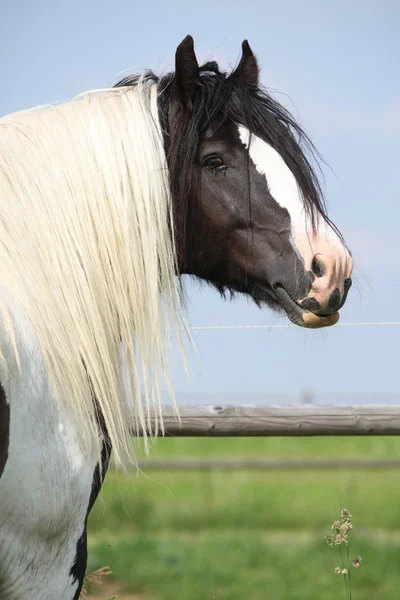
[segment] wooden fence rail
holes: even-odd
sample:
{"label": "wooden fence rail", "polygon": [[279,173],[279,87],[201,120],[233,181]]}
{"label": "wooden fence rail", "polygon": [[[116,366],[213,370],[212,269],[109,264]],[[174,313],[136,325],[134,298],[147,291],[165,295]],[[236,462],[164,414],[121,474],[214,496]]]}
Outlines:
{"label": "wooden fence rail", "polygon": [[[224,437],[233,436],[334,436],[377,435],[400,435],[400,405],[387,406],[381,405],[374,406],[368,405],[350,406],[305,404],[303,405],[279,405],[257,406],[235,405],[211,406],[183,406],[179,408],[180,422],[171,408],[166,408],[163,413],[165,432],[165,436],[181,436],[185,437],[200,436]],[[133,425],[131,434],[135,434]]]}

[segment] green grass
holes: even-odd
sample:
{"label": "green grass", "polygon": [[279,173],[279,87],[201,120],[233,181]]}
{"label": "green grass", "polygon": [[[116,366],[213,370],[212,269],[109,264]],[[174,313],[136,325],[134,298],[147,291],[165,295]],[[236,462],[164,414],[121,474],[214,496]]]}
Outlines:
{"label": "green grass", "polygon": [[[317,540],[298,540],[282,537],[269,539],[267,534],[256,532],[206,532],[193,536],[180,532],[156,534],[137,534],[110,544],[98,543],[89,556],[92,568],[111,563],[114,577],[124,584],[125,589],[141,593],[152,600],[229,600],[255,599],[294,600],[335,600],[345,597],[342,578],[334,573],[334,568],[340,564],[337,553]],[[399,597],[400,544],[355,539],[354,548],[363,558],[363,567],[352,571],[353,600],[370,600],[374,598],[395,599]]]}
{"label": "green grass", "polygon": [[[355,529],[354,556],[362,554],[362,568],[352,571],[354,582],[353,600],[377,598],[397,599],[400,582],[400,473],[396,470],[295,470],[279,472],[168,472],[162,470],[145,474],[132,474],[129,478],[111,471],[104,485],[102,495],[89,520],[90,570],[108,564],[116,579],[130,590],[144,593],[149,600],[212,600],[253,598],[325,600],[345,598],[344,583],[332,570],[339,565],[338,551],[327,546],[322,538],[343,507],[351,509]],[[362,456],[387,458],[400,456],[400,438],[356,438],[160,439],[152,452],[151,457],[193,456],[316,457],[349,457]]]}
{"label": "green grass", "polygon": [[165,529],[200,531],[204,528],[223,529],[308,529],[317,530],[326,527],[342,507],[349,507],[354,515],[358,528],[375,528],[400,529],[400,484],[398,471],[331,471],[325,472],[308,470],[303,472],[290,471],[265,473],[255,472],[224,472],[202,473],[174,472],[170,474],[151,472],[152,479],[141,476],[135,481],[127,481],[112,473],[108,476],[102,498],[96,505],[91,520],[91,531],[98,533],[105,530],[113,532],[131,530],[157,531]]}
{"label": "green grass", "polygon": [[[334,436],[330,437],[294,437],[212,438],[160,438],[150,448],[150,458],[163,457],[161,458],[187,456],[196,457],[230,457],[291,458],[307,457],[324,458],[355,457],[396,458],[400,457],[400,437],[392,436],[357,436]],[[144,454],[139,451],[139,455]]]}

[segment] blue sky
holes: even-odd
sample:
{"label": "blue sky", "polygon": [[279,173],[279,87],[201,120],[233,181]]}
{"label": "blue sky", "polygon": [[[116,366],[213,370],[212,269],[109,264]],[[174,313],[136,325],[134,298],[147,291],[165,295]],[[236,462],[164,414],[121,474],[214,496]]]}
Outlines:
{"label": "blue sky", "polygon": [[[345,235],[356,261],[356,284],[342,313],[342,321],[400,321],[400,258],[399,227],[400,217],[399,176],[400,112],[399,39],[400,5],[396,0],[337,0],[325,3],[318,0],[244,1],[156,2],[73,0],[63,3],[45,0],[0,2],[0,115],[36,105],[66,100],[79,92],[113,84],[121,73],[153,68],[157,73],[171,70],[176,46],[188,32],[194,36],[199,59],[217,58],[224,67],[237,62],[241,41],[247,37],[260,62],[263,83],[291,109],[309,133],[331,168],[324,168],[326,192],[330,214]],[[218,397],[213,395],[225,392],[239,402],[253,401],[257,394],[289,393],[288,400],[303,390],[312,390],[325,399],[325,393],[343,394],[384,392],[400,392],[399,345],[400,327],[386,328],[335,328],[314,332],[297,329],[200,332],[195,335],[198,353],[188,350],[192,375],[189,383],[178,366],[175,370],[177,388],[183,400],[205,392],[204,402]],[[267,310],[261,311],[244,300],[225,304],[214,291],[189,284],[191,325],[264,324],[284,322]]]}

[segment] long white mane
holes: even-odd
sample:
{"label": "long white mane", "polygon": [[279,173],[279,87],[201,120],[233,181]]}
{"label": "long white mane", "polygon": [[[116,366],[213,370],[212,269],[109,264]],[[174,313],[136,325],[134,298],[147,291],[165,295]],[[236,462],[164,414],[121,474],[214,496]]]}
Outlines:
{"label": "long white mane", "polygon": [[[133,399],[137,428],[147,430],[151,409],[158,415],[152,434],[162,425],[160,389],[163,378],[170,386],[169,346],[177,342],[180,346],[181,304],[176,274],[169,178],[158,115],[156,84],[142,79],[137,86],[88,93],[65,104],[13,114],[0,120],[0,282],[23,311],[31,324],[44,357],[49,379],[60,408],[79,425],[82,443],[91,450],[100,448],[94,396],[101,412],[118,461],[125,461],[132,449],[126,413],[124,386],[129,399]],[[5,303],[0,302],[0,311],[12,337],[13,333]]]}

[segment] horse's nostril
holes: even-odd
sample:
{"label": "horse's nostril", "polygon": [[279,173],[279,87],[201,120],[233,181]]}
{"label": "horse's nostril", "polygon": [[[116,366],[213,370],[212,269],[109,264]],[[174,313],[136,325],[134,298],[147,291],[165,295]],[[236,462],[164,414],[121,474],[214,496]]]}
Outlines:
{"label": "horse's nostril", "polygon": [[311,267],[312,269],[313,274],[317,277],[322,277],[325,275],[326,271],[325,267],[321,261],[316,257],[318,256],[314,256]]}

